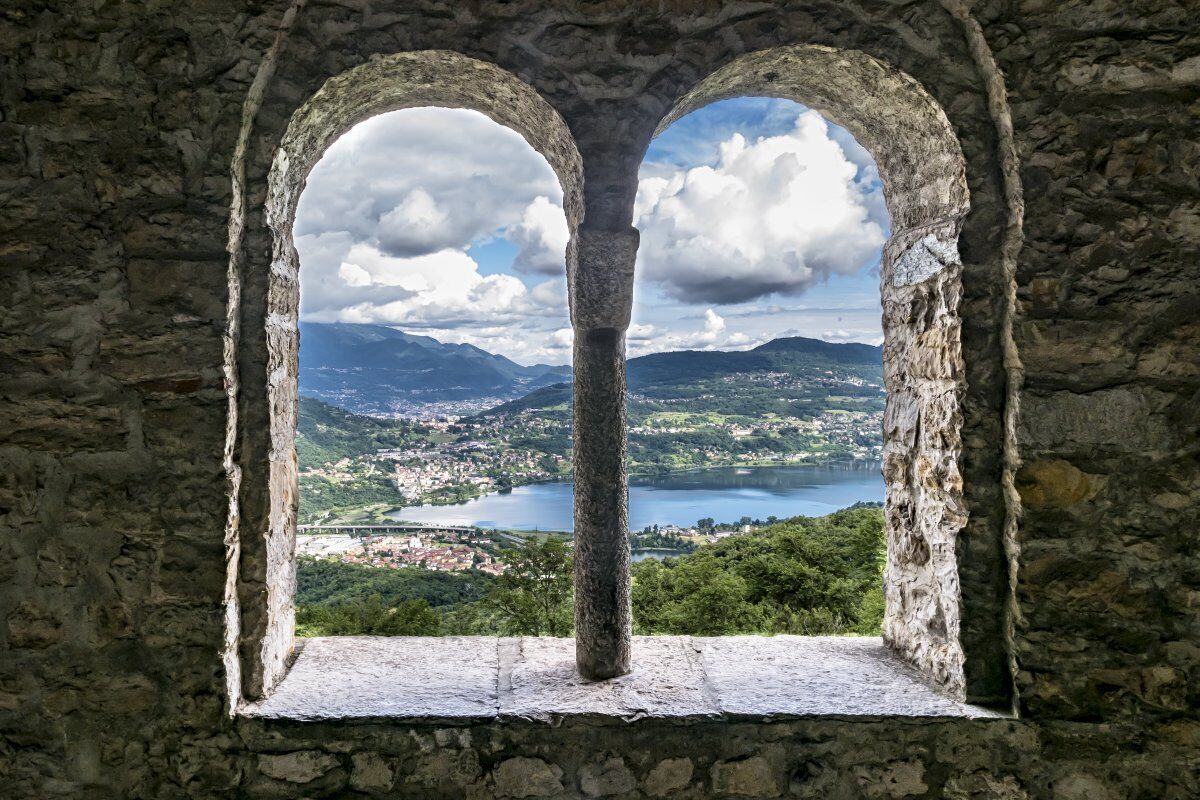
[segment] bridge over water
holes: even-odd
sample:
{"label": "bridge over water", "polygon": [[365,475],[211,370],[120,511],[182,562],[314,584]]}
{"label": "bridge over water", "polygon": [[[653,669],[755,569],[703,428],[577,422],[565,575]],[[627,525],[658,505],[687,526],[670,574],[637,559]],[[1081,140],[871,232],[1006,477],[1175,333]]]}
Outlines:
{"label": "bridge over water", "polygon": [[471,534],[482,530],[473,526],[408,523],[398,523],[383,525],[298,525],[298,532],[304,534],[341,534],[362,536],[369,535],[439,533]]}

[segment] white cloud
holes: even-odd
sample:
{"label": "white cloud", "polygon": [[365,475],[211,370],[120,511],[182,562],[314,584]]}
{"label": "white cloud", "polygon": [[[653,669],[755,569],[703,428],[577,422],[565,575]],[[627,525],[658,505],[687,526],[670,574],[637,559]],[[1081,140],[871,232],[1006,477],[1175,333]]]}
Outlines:
{"label": "white cloud", "polygon": [[[871,179],[832,137],[825,120],[810,110],[799,115],[792,133],[748,142],[738,133],[722,143],[716,167],[703,166],[684,171],[648,170],[639,187],[634,218],[642,234],[639,261],[641,276],[660,285],[667,294],[683,302],[724,304],[744,302],[774,293],[797,294],[832,274],[854,274],[875,260],[884,241],[885,215]],[[853,153],[860,160],[866,151]]]}
{"label": "white cloud", "polygon": [[471,233],[452,224],[449,216],[429,193],[422,188],[418,187],[409,192],[398,205],[382,215],[376,228],[376,235],[384,250],[393,255],[420,255],[447,247],[463,247],[463,238]]}
{"label": "white cloud", "polygon": [[342,262],[339,266],[337,276],[344,282],[346,286],[358,288],[370,286],[373,282],[371,275],[368,271],[357,265],[349,262]]}
{"label": "white cloud", "polygon": [[628,328],[626,334],[627,342],[646,343],[652,341],[658,331],[654,324],[633,322]]}
{"label": "white cloud", "polygon": [[[473,111],[420,107],[378,116],[355,127],[332,145],[311,173],[300,202],[294,234],[301,265],[302,317],[306,320],[388,324],[448,341],[466,341],[525,362],[547,357],[563,363],[562,343],[550,338],[567,318],[564,255],[567,235],[558,180],[544,159],[518,134]],[[534,276],[556,275],[530,285],[490,263],[484,270],[469,249],[505,237],[517,246],[516,266]]]}
{"label": "white cloud", "polygon": [[391,255],[413,256],[451,247],[463,249],[520,221],[526,208],[539,196],[561,209],[561,189],[549,164],[519,134],[471,110],[437,108],[414,108],[383,114],[356,125],[329,148],[309,176],[297,210],[296,235],[347,231],[358,241],[371,241]]}
{"label": "white cloud", "polygon": [[677,328],[670,331],[658,329],[655,325],[646,323],[635,323],[630,326],[627,336],[628,349],[632,355],[679,350],[700,350],[741,349],[762,343],[772,337],[753,337],[741,332],[729,330],[725,319],[710,307],[704,312],[701,323],[698,328],[691,330]]}
{"label": "white cloud", "polygon": [[[294,227],[301,260],[302,317],[307,320],[383,323],[451,342],[467,342],[524,362],[567,363],[571,350],[564,263],[568,234],[557,180],[549,166],[519,135],[471,111],[425,108],[384,114],[355,127],[332,146],[310,176]],[[627,335],[630,353],[683,349],[724,349],[754,346],[803,318],[808,335],[828,334],[860,341],[878,336],[869,310],[851,319],[746,301],[802,291],[832,274],[855,272],[876,258],[887,223],[873,161],[846,133],[805,112],[788,134],[749,141],[738,134],[724,140],[715,165],[687,170],[646,163],[634,217],[642,233],[638,276],[654,283],[639,290],[643,305]]]}
{"label": "white cloud", "polygon": [[533,301],[544,308],[565,314],[568,301],[567,287],[565,278],[547,280],[537,284],[530,290],[530,296]]}
{"label": "white cloud", "polygon": [[442,325],[452,320],[460,324],[483,321],[511,321],[539,311],[530,299],[528,290],[519,279],[505,274],[482,275],[475,260],[460,250],[448,249],[409,258],[391,257],[370,244],[359,243],[352,246],[339,266],[339,275],[353,275],[353,289],[359,294],[355,303],[311,312],[305,316],[312,321],[353,321],[392,324],[402,320],[406,325]]}
{"label": "white cloud", "polygon": [[572,327],[565,327],[559,329],[554,332],[551,338],[553,347],[557,349],[565,349],[570,350],[573,346],[573,340],[574,332]]}
{"label": "white cloud", "polygon": [[565,273],[565,252],[569,237],[569,230],[562,207],[553,203],[545,196],[537,196],[525,209],[519,222],[509,227],[505,232],[506,238],[518,247],[518,253],[513,264],[518,270],[529,273],[559,275]]}

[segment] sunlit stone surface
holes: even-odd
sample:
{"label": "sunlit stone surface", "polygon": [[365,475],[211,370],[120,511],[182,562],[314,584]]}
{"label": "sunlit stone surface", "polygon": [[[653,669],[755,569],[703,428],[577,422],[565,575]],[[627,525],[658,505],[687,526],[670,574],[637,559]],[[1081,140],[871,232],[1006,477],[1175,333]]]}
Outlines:
{"label": "sunlit stone surface", "polygon": [[253,717],[299,720],[376,719],[461,722],[508,718],[549,722],[742,719],[932,717],[996,718],[996,713],[954,701],[921,680],[918,674],[873,637],[637,637],[633,637],[633,667],[628,675],[594,682],[581,678],[575,668],[575,640],[540,637],[501,639],[485,637],[334,637],[307,639],[291,670],[269,699],[246,710]]}

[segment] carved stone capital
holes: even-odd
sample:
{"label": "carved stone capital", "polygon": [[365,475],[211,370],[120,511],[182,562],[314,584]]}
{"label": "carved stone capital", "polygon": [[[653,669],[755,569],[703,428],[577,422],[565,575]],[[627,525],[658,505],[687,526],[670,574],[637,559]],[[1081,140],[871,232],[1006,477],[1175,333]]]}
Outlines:
{"label": "carved stone capital", "polygon": [[638,231],[631,227],[622,231],[580,229],[568,244],[567,259],[568,287],[572,325],[579,331],[608,328],[624,331],[630,323],[633,292],[634,268],[639,239]]}

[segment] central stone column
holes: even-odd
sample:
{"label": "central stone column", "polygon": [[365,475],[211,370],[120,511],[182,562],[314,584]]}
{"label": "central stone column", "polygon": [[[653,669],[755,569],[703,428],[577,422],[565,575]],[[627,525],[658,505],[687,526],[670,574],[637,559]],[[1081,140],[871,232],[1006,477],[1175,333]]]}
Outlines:
{"label": "central stone column", "polygon": [[631,227],[621,231],[579,229],[568,248],[568,283],[574,337],[573,386],[575,590],[576,655],[579,673],[589,679],[606,679],[630,672],[631,651],[631,610],[626,458],[626,402],[625,335],[631,316],[634,267],[639,233]]}

